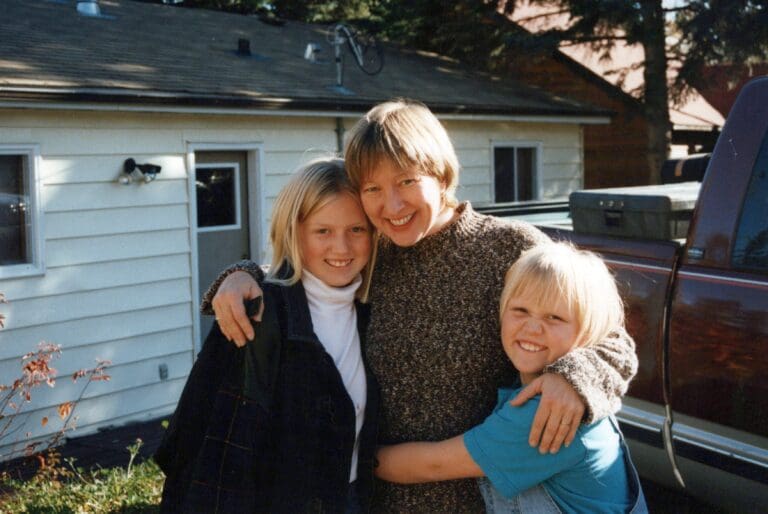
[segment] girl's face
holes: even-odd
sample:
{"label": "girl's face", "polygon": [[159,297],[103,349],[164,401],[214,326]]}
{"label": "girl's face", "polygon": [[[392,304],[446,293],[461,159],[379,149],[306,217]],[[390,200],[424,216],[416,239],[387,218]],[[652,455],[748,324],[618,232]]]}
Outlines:
{"label": "girl's face", "polygon": [[433,176],[421,173],[414,169],[405,170],[398,167],[388,159],[382,159],[369,176],[361,185],[361,199],[363,207],[371,222],[378,230],[388,237],[397,245],[403,247],[412,246],[425,237],[438,232],[450,222],[456,209],[444,206],[443,197],[446,186]]}
{"label": "girl's face", "polygon": [[567,353],[576,346],[580,325],[565,303],[560,299],[556,304],[543,307],[539,305],[537,296],[531,293],[511,297],[501,317],[501,338],[505,352],[519,372],[524,385],[541,373],[542,369]]}
{"label": "girl's face", "polygon": [[303,267],[326,284],[335,287],[342,287],[352,283],[368,262],[371,251],[371,233],[369,224],[357,199],[350,194],[340,192],[321,208],[317,210],[299,224],[299,236]]}

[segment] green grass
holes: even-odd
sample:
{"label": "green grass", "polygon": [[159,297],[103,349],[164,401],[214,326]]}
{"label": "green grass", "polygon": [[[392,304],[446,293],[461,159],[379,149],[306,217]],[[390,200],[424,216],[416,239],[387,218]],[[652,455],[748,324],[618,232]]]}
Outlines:
{"label": "green grass", "polygon": [[126,467],[88,470],[79,469],[72,460],[62,464],[55,454],[49,458],[49,465],[32,478],[24,481],[0,477],[0,514],[37,513],[41,514],[66,513],[157,513],[165,477],[153,460],[149,460],[138,464],[133,463],[142,442],[138,441],[128,448],[132,455]]}

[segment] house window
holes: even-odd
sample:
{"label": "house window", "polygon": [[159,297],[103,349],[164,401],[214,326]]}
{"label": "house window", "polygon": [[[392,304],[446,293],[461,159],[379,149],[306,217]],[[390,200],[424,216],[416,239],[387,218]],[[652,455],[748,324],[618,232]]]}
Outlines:
{"label": "house window", "polygon": [[12,147],[0,145],[0,278],[10,277],[41,272],[42,268],[41,253],[41,244],[39,230],[39,207],[37,199],[35,147]]}
{"label": "house window", "polygon": [[768,273],[768,131],[764,136],[760,150],[753,167],[752,174],[743,205],[732,256],[733,264],[736,268],[758,270]]}
{"label": "house window", "polygon": [[534,144],[504,144],[493,146],[494,188],[494,201],[498,203],[519,201],[534,200],[539,198],[539,187],[537,174],[539,147]]}

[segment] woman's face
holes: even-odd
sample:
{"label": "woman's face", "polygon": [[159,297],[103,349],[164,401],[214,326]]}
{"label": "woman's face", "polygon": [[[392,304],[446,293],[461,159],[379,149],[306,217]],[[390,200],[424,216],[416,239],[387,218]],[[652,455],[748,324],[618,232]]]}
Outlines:
{"label": "woman's face", "polygon": [[382,159],[361,185],[361,199],[364,210],[373,225],[397,245],[403,247],[413,246],[425,237],[438,232],[450,222],[455,212],[454,208],[445,206],[443,200],[445,185],[432,176],[421,173],[415,169],[401,169],[388,159]]}
{"label": "woman's face", "polygon": [[564,301],[560,299],[555,305],[541,306],[536,295],[530,293],[510,298],[501,318],[501,338],[505,352],[519,372],[525,384],[540,374],[543,368],[569,352],[576,344],[579,331],[579,324]]}
{"label": "woman's face", "polygon": [[299,226],[300,249],[302,257],[302,264],[305,269],[328,285],[335,287],[342,287],[352,283],[368,262],[371,251],[371,233],[368,221],[357,199],[352,194],[341,193],[334,196],[329,202],[306,218]]}

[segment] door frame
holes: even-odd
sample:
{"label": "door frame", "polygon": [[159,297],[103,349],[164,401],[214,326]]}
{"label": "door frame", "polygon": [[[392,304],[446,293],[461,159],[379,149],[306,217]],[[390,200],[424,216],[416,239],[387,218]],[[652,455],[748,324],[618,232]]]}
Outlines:
{"label": "door frame", "polygon": [[266,196],[262,174],[264,154],[263,143],[254,142],[248,143],[216,143],[187,141],[186,165],[187,169],[189,232],[192,301],[191,302],[193,353],[193,360],[201,349],[201,340],[199,312],[202,292],[200,288],[208,286],[199,284],[198,273],[199,264],[195,172],[196,168],[195,153],[209,151],[233,151],[246,153],[247,171],[247,191],[249,230],[249,252],[253,260],[262,263],[266,255],[266,228],[264,224],[267,218],[265,210]]}

